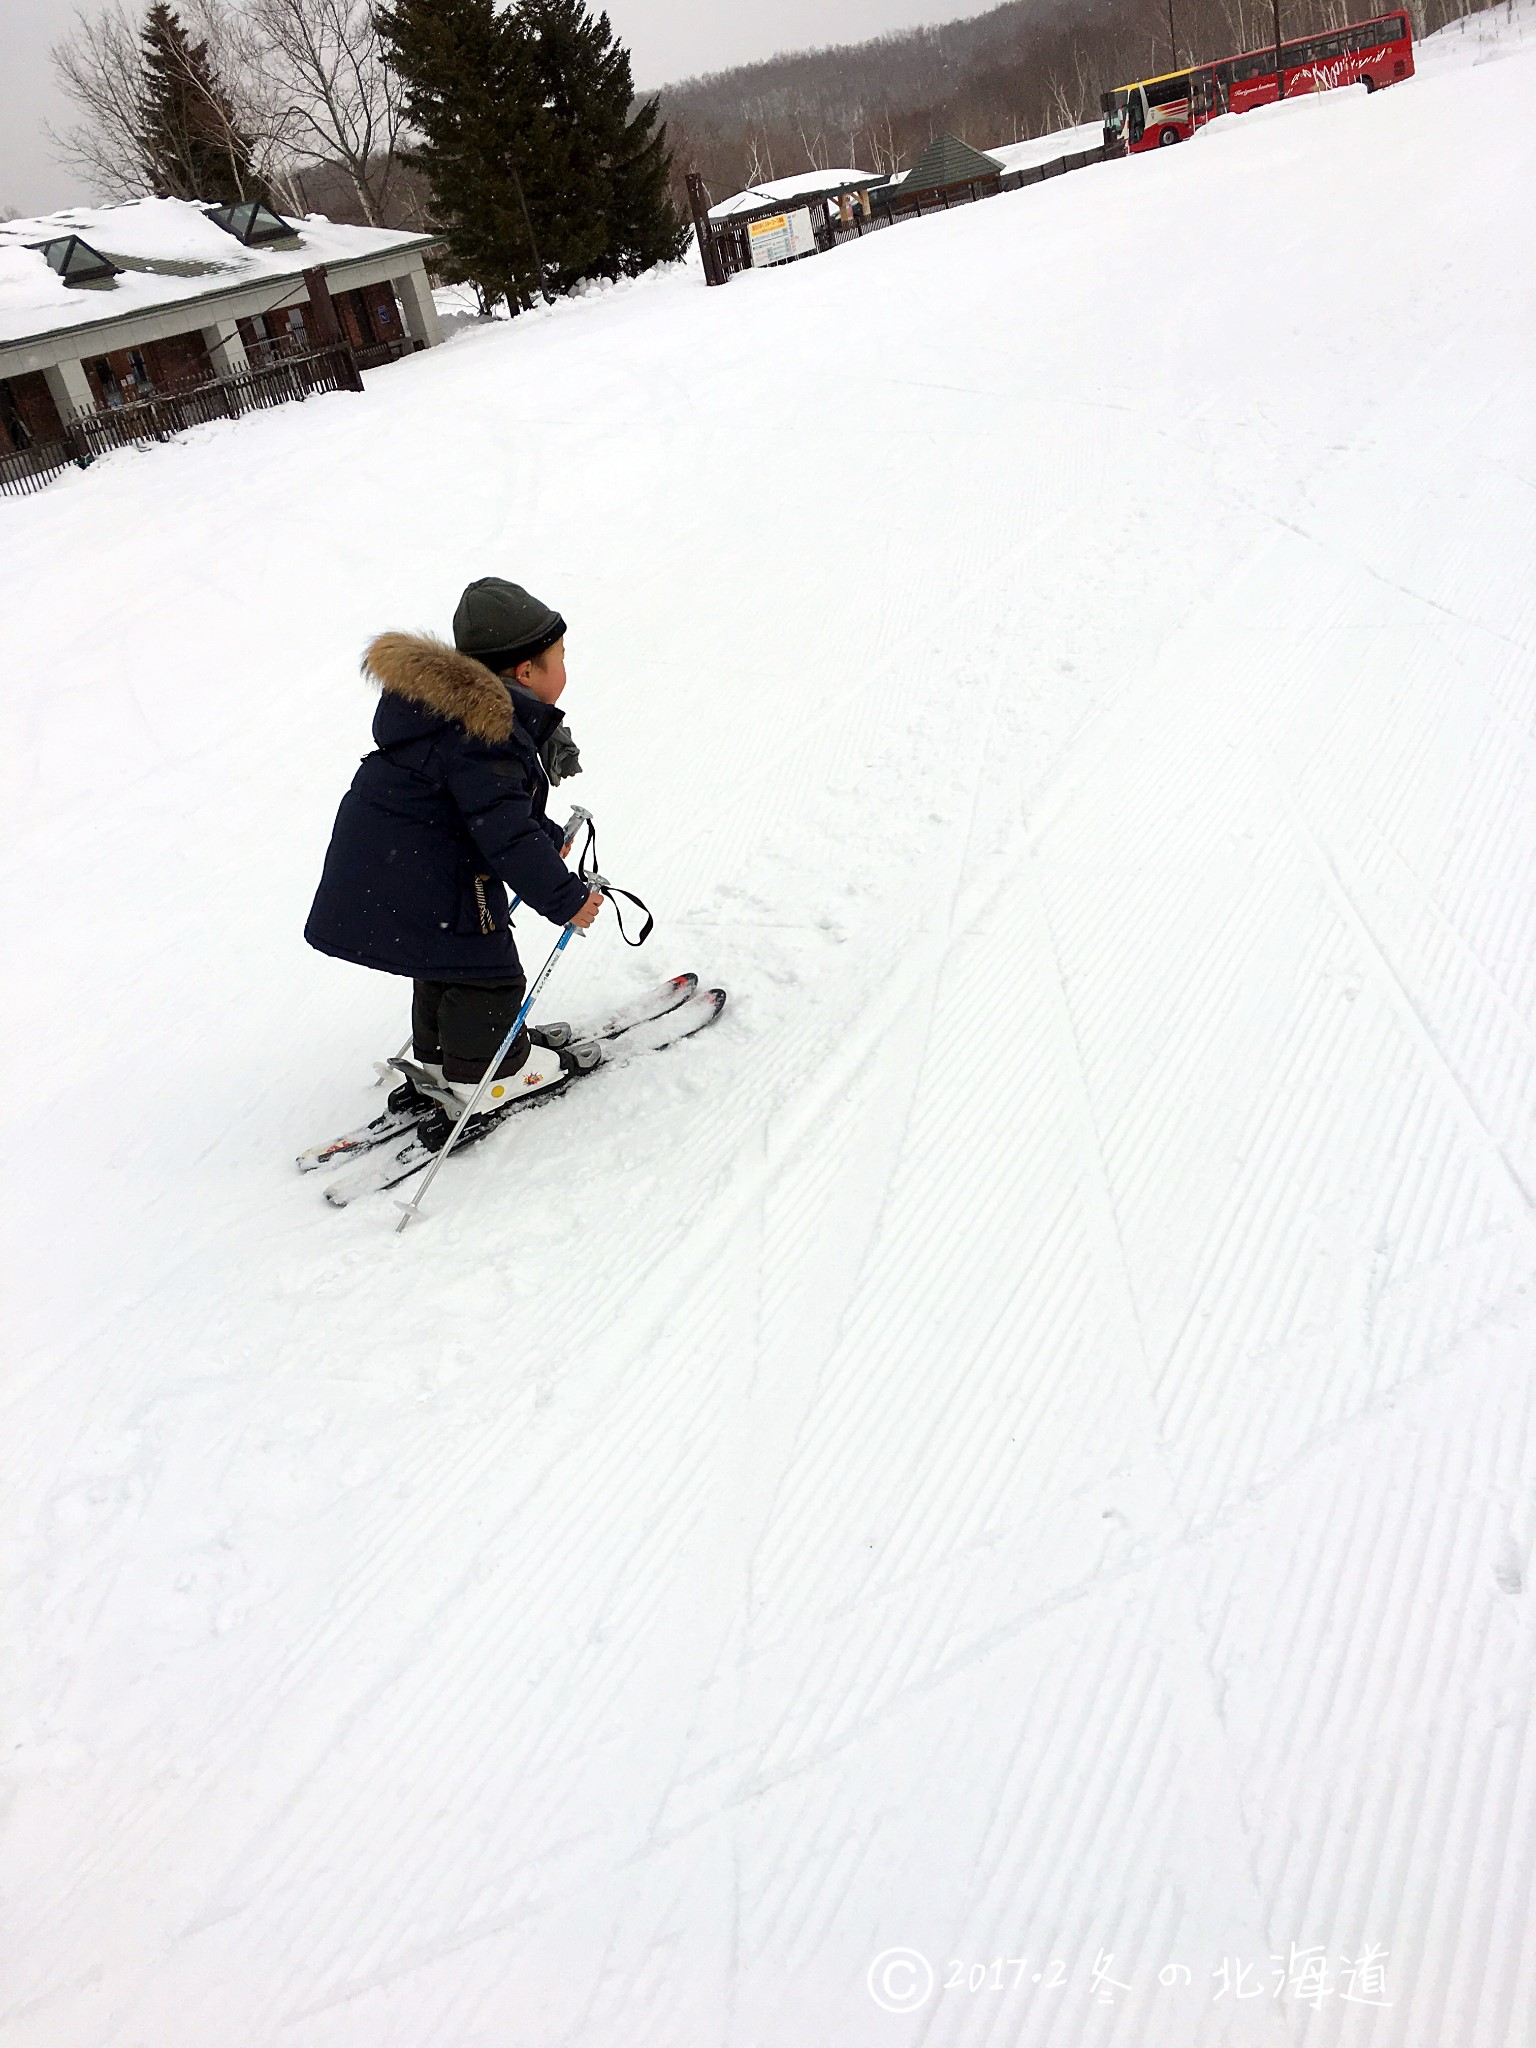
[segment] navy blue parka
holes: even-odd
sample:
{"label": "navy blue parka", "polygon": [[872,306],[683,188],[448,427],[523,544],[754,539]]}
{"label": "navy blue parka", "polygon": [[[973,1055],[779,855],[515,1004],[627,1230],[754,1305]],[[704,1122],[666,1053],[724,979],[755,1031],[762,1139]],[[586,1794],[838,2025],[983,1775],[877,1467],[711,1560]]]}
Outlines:
{"label": "navy blue parka", "polygon": [[463,653],[427,637],[387,633],[372,643],[364,662],[384,691],[374,719],[375,750],[364,758],[340,807],[305,933],[306,941],[326,954],[387,972],[442,982],[509,981],[522,973],[508,914],[509,888],[551,923],[566,924],[586,900],[587,888],[560,858],[561,828],[546,816],[548,781],[540,754],[563,715]]}

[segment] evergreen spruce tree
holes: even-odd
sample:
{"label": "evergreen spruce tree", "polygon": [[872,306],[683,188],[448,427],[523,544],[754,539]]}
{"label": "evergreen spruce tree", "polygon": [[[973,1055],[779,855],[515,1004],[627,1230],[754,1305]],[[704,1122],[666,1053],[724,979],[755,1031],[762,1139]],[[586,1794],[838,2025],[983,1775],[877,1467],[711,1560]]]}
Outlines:
{"label": "evergreen spruce tree", "polygon": [[406,120],[419,139],[403,156],[430,182],[435,220],[444,240],[443,275],[472,282],[488,306],[503,300],[516,312],[530,290],[542,284],[519,182],[519,163],[531,154],[548,153],[550,137],[523,39],[492,0],[391,0],[375,17],[388,59],[403,83]]}
{"label": "evergreen spruce tree", "polygon": [[654,100],[635,110],[629,55],[614,39],[606,14],[594,18],[582,0],[525,0],[503,13],[495,0],[386,0],[376,18],[389,62],[403,83],[406,120],[418,139],[404,159],[426,175],[445,246],[444,274],[473,282],[488,305],[505,299],[516,312],[533,291],[565,291],[586,278],[628,276],[680,255],[687,233],[668,194],[669,159]]}
{"label": "evergreen spruce tree", "polygon": [[254,167],[251,139],[242,131],[229,95],[214,67],[205,42],[193,43],[173,7],[160,0],[148,11],[141,34],[144,86],[140,110],[142,148],[161,196],[225,203],[270,197]]}
{"label": "evergreen spruce tree", "polygon": [[[672,198],[671,181],[673,165],[665,124],[658,121],[658,102],[654,97],[636,109],[623,126],[610,163],[611,193],[610,248],[622,274],[636,275],[659,264],[680,260],[692,230]],[[631,84],[627,51],[624,55],[625,85]]]}
{"label": "evergreen spruce tree", "polygon": [[615,39],[606,13],[594,17],[583,0],[521,0],[511,21],[526,47],[547,125],[544,152],[523,151],[524,183],[547,276],[559,291],[587,278],[632,275],[681,255],[687,231],[668,193],[670,162],[655,99],[635,108],[630,55]]}

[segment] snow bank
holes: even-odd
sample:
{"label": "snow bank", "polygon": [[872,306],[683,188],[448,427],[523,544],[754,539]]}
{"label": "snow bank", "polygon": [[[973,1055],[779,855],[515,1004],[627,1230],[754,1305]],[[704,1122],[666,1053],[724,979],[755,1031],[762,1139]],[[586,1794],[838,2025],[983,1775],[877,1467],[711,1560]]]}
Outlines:
{"label": "snow bank", "polygon": [[1007,171],[1019,170],[1054,161],[1063,156],[1098,147],[1103,142],[1103,123],[1097,120],[1056,131],[1024,141],[987,148],[986,153],[1001,163]]}
{"label": "snow bank", "polygon": [[[1530,2034],[1536,1095],[1531,125],[1530,45],[1319,113],[1049,182],[711,292],[687,269],[528,320],[482,324],[342,395],[211,428],[0,506],[6,666],[10,1313],[5,1423],[7,2043],[20,2048],[634,2048],[975,2047],[1509,2048]],[[569,953],[552,1007],[569,1016],[683,964],[731,986],[718,1030],[551,1107],[442,1175],[427,1220],[397,1241],[388,1209],[329,1213],[291,1155],[374,1105],[369,1062],[403,1037],[404,988],[306,953],[299,935],[336,801],[367,738],[358,649],[381,626],[445,627],[465,579],[518,576],[571,618],[569,707],[608,869],[659,914],[645,957],[602,930]]]}

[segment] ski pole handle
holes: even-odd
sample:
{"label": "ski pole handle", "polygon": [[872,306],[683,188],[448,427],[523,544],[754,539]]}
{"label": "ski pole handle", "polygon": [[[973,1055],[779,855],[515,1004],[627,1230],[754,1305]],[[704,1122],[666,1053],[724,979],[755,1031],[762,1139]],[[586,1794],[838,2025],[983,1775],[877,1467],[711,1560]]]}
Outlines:
{"label": "ski pole handle", "polygon": [[[581,806],[575,806],[566,823],[561,849],[562,858],[568,854],[578,831],[583,823],[590,825],[592,821],[592,814]],[[511,897],[508,908],[509,916],[520,907],[523,899],[519,893]]]}
{"label": "ski pole handle", "polygon": [[[607,887],[600,876],[583,876],[588,890],[588,903],[594,893],[605,900],[607,893]],[[566,928],[580,939],[586,937],[596,918],[598,912],[594,911],[592,916],[585,924],[577,925],[574,921]]]}
{"label": "ski pole handle", "polygon": [[568,853],[582,824],[592,824],[592,814],[582,806],[577,805],[573,807],[564,829],[562,848],[562,855]]}

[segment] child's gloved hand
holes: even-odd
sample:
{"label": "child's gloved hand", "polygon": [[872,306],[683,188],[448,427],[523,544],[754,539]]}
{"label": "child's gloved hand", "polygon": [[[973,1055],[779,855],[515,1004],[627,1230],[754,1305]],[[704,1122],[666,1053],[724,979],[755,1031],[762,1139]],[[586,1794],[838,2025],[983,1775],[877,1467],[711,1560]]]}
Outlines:
{"label": "child's gloved hand", "polygon": [[571,925],[578,931],[585,931],[595,920],[603,905],[604,899],[602,892],[594,889],[590,891],[586,902],[578,912],[574,914],[570,921]]}

